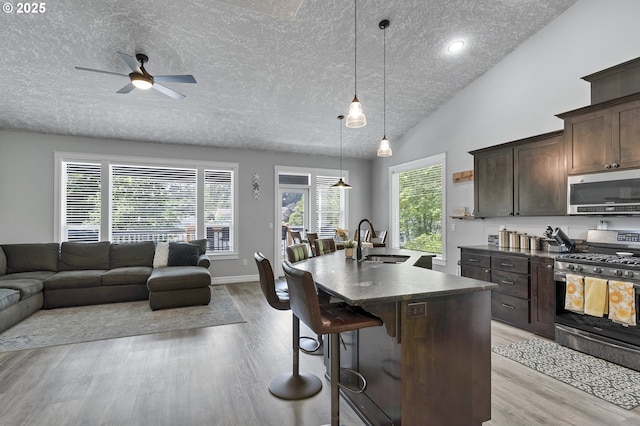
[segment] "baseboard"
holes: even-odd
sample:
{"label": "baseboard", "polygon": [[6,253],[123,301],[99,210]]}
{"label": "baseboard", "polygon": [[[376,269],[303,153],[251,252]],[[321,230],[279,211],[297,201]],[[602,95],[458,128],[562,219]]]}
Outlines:
{"label": "baseboard", "polygon": [[239,276],[217,277],[212,277],[212,284],[216,285],[217,284],[227,284],[245,282],[252,282],[259,281],[259,275],[243,275]]}

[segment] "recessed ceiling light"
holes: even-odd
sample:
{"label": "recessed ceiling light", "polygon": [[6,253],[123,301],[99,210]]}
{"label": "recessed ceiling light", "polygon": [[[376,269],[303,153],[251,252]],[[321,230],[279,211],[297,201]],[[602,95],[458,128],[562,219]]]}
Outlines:
{"label": "recessed ceiling light", "polygon": [[450,44],[447,49],[449,53],[456,53],[463,49],[464,45],[464,42],[460,40],[456,41],[455,41]]}

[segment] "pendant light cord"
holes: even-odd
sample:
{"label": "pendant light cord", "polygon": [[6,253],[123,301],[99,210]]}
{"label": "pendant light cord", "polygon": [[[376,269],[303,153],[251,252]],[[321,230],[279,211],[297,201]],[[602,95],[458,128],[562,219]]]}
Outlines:
{"label": "pendant light cord", "polygon": [[340,135],[340,179],[342,179],[342,124],[341,126],[342,119],[339,119]]}
{"label": "pendant light cord", "polygon": [[354,94],[357,95],[357,0],[354,0]]}
{"label": "pendant light cord", "polygon": [[386,25],[383,31],[383,136],[386,137]]}

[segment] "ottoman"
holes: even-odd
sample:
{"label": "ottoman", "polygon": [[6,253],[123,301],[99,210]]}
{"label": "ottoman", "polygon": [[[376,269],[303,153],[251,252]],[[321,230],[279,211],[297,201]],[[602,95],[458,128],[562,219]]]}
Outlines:
{"label": "ottoman", "polygon": [[149,303],[152,310],[167,308],[201,305],[205,305],[209,304],[211,297],[211,292],[209,287],[211,283],[211,277],[208,269],[197,266],[172,266],[154,269],[147,281],[147,287],[149,291]]}

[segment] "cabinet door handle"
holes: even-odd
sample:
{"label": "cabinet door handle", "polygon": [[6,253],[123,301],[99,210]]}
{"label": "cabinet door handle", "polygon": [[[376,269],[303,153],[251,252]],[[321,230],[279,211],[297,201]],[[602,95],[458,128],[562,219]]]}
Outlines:
{"label": "cabinet door handle", "polygon": [[550,265],[547,265],[547,269],[553,269],[553,265],[552,264],[548,264]]}
{"label": "cabinet door handle", "polygon": [[490,271],[491,270],[485,269],[485,273],[489,273]]}
{"label": "cabinet door handle", "polygon": [[479,262],[480,260],[472,258],[469,258],[468,261],[471,262]]}
{"label": "cabinet door handle", "polygon": [[501,280],[501,283],[510,285],[514,285],[516,283],[509,281]]}
{"label": "cabinet door handle", "polygon": [[515,309],[515,307],[514,306],[502,303],[501,305],[506,308],[511,309]]}
{"label": "cabinet door handle", "polygon": [[512,264],[505,263],[501,263],[501,266],[512,267],[514,267],[514,265]]}

